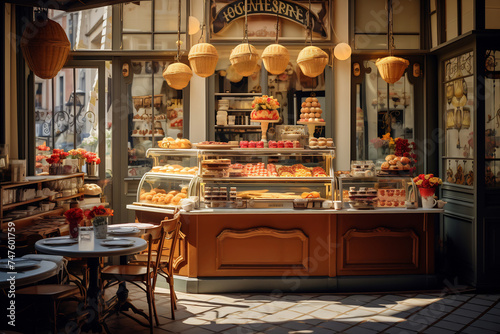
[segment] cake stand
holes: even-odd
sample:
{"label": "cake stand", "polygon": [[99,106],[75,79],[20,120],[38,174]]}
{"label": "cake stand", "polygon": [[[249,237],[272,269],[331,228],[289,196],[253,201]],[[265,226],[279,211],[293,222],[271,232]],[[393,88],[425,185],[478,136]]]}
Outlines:
{"label": "cake stand", "polygon": [[280,121],[278,120],[255,120],[253,119],[250,121],[255,122],[259,122],[261,126],[262,136],[261,141],[264,141],[262,142],[267,143],[267,131],[269,123],[276,123]]}
{"label": "cake stand", "polygon": [[297,124],[303,125],[307,125],[309,134],[309,139],[314,138],[314,131],[316,126],[325,126],[326,123],[324,122],[305,121],[304,121],[297,121]]}

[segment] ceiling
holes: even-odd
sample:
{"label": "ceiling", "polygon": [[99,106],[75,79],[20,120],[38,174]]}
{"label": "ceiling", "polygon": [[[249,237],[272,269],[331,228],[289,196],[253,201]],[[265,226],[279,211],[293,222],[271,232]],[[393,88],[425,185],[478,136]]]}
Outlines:
{"label": "ceiling", "polygon": [[105,6],[122,3],[129,2],[133,2],[130,0],[45,0],[6,0],[5,2],[17,5],[33,7],[39,7],[45,4],[51,9],[61,10],[63,11],[70,12],[88,9]]}

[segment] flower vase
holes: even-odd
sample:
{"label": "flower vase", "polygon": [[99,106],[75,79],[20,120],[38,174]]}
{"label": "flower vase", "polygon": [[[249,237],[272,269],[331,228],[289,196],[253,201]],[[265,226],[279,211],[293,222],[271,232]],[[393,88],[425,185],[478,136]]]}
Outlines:
{"label": "flower vase", "polygon": [[67,220],[69,226],[69,230],[70,238],[78,238],[79,230],[79,221],[69,220]]}
{"label": "flower vase", "polygon": [[52,163],[54,164],[50,164],[49,169],[49,175],[58,175],[62,174],[63,168],[61,163]]}
{"label": "flower vase", "polygon": [[106,239],[107,235],[108,220],[108,216],[97,216],[92,219],[92,223],[94,231],[94,235],[95,239]]}
{"label": "flower vase", "polygon": [[91,177],[97,176],[97,164],[94,162],[89,163],[87,162],[86,164],[87,176]]}
{"label": "flower vase", "polygon": [[78,172],[81,173],[83,172],[83,167],[85,163],[85,158],[78,158]]}
{"label": "flower vase", "polygon": [[436,201],[434,198],[435,191],[435,187],[431,187],[433,188],[419,188],[419,190],[422,202],[422,207],[425,208],[432,208],[436,205]]}

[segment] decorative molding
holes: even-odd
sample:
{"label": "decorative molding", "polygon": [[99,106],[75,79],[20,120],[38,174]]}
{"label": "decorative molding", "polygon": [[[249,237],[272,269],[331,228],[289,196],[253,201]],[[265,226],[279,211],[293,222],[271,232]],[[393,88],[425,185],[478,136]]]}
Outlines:
{"label": "decorative molding", "polygon": [[[366,271],[375,270],[379,271],[384,270],[413,270],[418,269],[419,259],[419,236],[411,229],[398,230],[384,227],[378,227],[370,230],[359,230],[355,228],[348,230],[341,238],[341,248],[340,271],[345,270],[355,270]],[[387,238],[391,238],[391,242],[388,242]]]}
{"label": "decorative molding", "polygon": [[276,270],[291,269],[308,270],[309,266],[308,256],[309,238],[302,230],[298,229],[283,230],[266,227],[259,227],[244,230],[224,229],[216,238],[216,249],[217,253],[216,262],[216,269],[255,269]]}
{"label": "decorative molding", "polygon": [[173,267],[176,271],[180,264],[186,260],[187,256],[187,248],[186,235],[181,231],[179,231],[179,238],[177,247],[178,249],[178,255],[174,257]]}

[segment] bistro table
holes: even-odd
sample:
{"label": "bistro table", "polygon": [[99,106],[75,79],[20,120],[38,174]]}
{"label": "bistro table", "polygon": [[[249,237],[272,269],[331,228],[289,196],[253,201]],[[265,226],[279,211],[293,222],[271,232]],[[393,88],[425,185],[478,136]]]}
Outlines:
{"label": "bistro table", "polygon": [[0,274],[0,289],[7,289],[11,286],[12,278],[14,278],[15,287],[19,287],[25,285],[31,284],[46,279],[55,275],[58,273],[59,269],[56,263],[51,261],[44,261],[46,260],[39,261],[29,260],[32,261],[37,262],[37,265],[23,270],[20,269],[16,269],[9,271],[1,269]]}
{"label": "bistro table", "polygon": [[127,237],[126,239],[133,241],[133,245],[125,247],[119,246],[108,247],[101,244],[105,239],[92,239],[94,242],[55,245],[51,245],[45,244],[48,239],[43,239],[36,242],[35,247],[38,251],[49,254],[73,257],[87,258],[87,263],[89,271],[89,286],[87,292],[87,309],[89,313],[88,321],[84,330],[89,330],[100,333],[102,330],[101,321],[101,309],[99,303],[102,292],[99,283],[99,259],[103,257],[114,256],[120,256],[133,254],[141,251],[147,248],[147,242],[143,239],[135,237]]}

